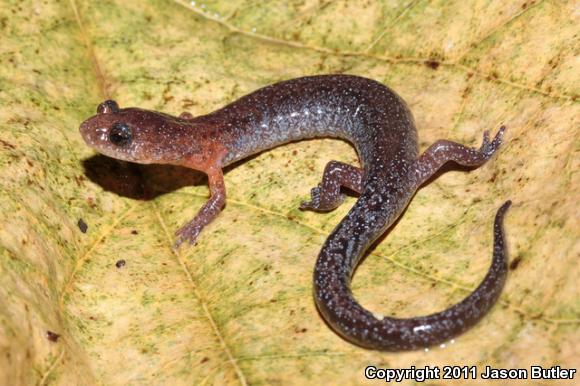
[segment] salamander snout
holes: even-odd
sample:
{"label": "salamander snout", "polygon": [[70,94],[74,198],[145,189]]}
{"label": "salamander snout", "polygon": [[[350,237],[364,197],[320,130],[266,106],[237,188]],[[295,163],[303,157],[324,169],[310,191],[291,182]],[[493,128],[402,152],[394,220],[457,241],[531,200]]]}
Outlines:
{"label": "salamander snout", "polygon": [[98,105],[97,110],[97,114],[84,121],[80,126],[79,131],[84,140],[89,146],[106,155],[127,160],[132,160],[141,155],[133,144],[135,137],[134,131],[137,127],[131,113],[127,114],[127,111],[121,110],[116,102],[112,100],[107,100]]}
{"label": "salamander snout", "polygon": [[131,107],[122,109],[114,100],[107,100],[97,105],[96,114],[84,121],[80,126],[79,131],[87,145],[107,156],[127,161],[142,163],[164,163],[173,162],[191,149],[190,132],[181,125],[182,121],[171,116],[147,110]]}
{"label": "salamander snout", "polygon": [[[120,110],[116,101],[112,100],[107,100],[98,105],[97,110],[97,115],[94,116],[84,121],[80,126],[79,130],[84,140],[89,146],[94,147],[97,142],[98,139],[103,140],[104,139],[103,134],[107,132],[106,125],[107,118],[102,115],[112,115],[118,113]],[[98,138],[97,140],[96,134],[98,134]]]}
{"label": "salamander snout", "polygon": [[81,135],[85,141],[89,146],[94,147],[95,142],[93,136],[94,131],[92,123],[92,118],[85,120],[80,126],[79,129]]}

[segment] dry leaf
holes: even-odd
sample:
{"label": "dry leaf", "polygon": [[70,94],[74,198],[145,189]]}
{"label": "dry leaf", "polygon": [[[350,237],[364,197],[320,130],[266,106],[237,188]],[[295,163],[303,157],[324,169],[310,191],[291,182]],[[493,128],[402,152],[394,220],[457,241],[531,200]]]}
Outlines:
{"label": "dry leaf", "polygon": [[[259,2],[255,1],[161,2],[72,1],[67,2],[5,1],[0,8],[0,160],[1,168],[0,289],[0,383],[69,385],[226,384],[360,384],[366,365],[394,368],[457,365],[527,368],[531,365],[578,367],[580,342],[578,172],[579,127],[578,86],[578,5],[572,1],[390,1],[386,2],[326,1]],[[500,302],[479,325],[442,348],[406,353],[380,353],[355,347],[336,336],[317,314],[311,294],[313,265],[322,242],[354,202],[353,197],[332,214],[301,212],[296,208],[318,181],[328,160],[356,162],[354,149],[341,141],[319,140],[295,143],[262,154],[227,170],[228,205],[219,218],[202,233],[198,245],[172,253],[173,231],[194,215],[209,193],[201,175],[175,168],[135,166],[94,155],[78,135],[78,126],[105,98],[115,98],[123,106],[137,106],[172,113],[204,114],[264,85],[301,75],[338,72],[357,74],[387,83],[407,100],[417,120],[422,150],[440,137],[478,146],[484,130],[507,125],[506,143],[494,159],[474,172],[448,172],[418,192],[400,222],[366,259],[356,274],[352,290],[364,306],[386,315],[416,316],[444,309],[465,297],[482,279],[490,264],[492,219],[496,209],[508,198],[515,202],[505,221],[512,269]]]}

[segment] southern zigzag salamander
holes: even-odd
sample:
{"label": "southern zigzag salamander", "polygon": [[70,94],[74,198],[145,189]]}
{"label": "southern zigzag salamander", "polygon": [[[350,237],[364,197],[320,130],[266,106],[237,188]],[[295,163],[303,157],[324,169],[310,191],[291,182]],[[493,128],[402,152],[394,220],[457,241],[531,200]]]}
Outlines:
{"label": "southern zigzag salamander", "polygon": [[368,247],[389,228],[407,206],[415,191],[448,161],[475,168],[485,163],[500,146],[504,130],[503,126],[491,142],[487,131],[483,136],[483,143],[479,149],[467,147],[447,140],[438,140],[422,154],[418,154],[417,134],[413,118],[405,102],[394,92],[378,82],[361,77],[345,75],[325,75],[299,78],[278,83],[262,88],[210,114],[197,117],[185,112],[178,117],[136,108],[120,109],[115,101],[105,101],[97,108],[97,114],[81,124],[80,131],[87,144],[103,154],[118,159],[141,163],[155,163],[181,165],[207,173],[211,196],[193,219],[176,232],[178,245],[185,241],[194,243],[203,227],[212,221],[223,208],[226,198],[222,167],[256,153],[293,141],[321,137],[341,138],[353,144],[359,156],[361,168],[331,160],[325,168],[321,183],[311,191],[311,200],[302,204],[300,208],[318,211],[331,211],[343,201],[342,186],[360,194],[354,206],[328,237],[318,257],[314,272],[314,297],[320,312],[334,330],[349,341],[367,348],[392,351],[416,349],[444,342],[471,327],[487,313],[499,296],[507,275],[507,261],[502,228],[503,217],[511,202],[505,202],[495,216],[493,258],[489,271],[477,289],[461,302],[444,311],[426,316],[401,319],[385,317],[379,319],[360,305],[352,296],[349,285],[354,271]]}

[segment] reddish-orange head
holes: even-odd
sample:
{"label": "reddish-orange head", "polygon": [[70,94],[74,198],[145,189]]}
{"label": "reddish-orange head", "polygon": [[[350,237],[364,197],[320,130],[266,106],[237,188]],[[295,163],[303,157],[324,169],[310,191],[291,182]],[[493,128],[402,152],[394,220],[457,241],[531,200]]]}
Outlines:
{"label": "reddish-orange head", "polygon": [[140,163],[175,163],[184,157],[187,153],[192,151],[191,140],[191,131],[189,127],[185,127],[180,119],[172,116],[156,112],[135,108],[120,109],[116,101],[108,100],[98,106],[96,115],[83,122],[80,127],[80,133],[87,144],[102,154],[118,159]]}

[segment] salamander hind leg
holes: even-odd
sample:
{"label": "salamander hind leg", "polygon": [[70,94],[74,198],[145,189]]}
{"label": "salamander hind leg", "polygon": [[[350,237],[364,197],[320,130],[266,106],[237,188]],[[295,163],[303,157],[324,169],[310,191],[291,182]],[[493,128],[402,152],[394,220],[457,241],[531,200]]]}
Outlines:
{"label": "salamander hind leg", "polygon": [[362,184],[364,175],[363,169],[337,161],[330,161],[326,166],[323,175],[322,181],[318,186],[311,189],[311,200],[306,202],[302,202],[299,208],[303,210],[326,211],[330,211],[336,209],[344,200],[344,195],[341,191],[341,187],[345,187],[355,192],[360,194],[363,188]]}
{"label": "salamander hind leg", "polygon": [[438,140],[425,151],[415,162],[414,169],[417,185],[421,185],[440,169],[446,162],[453,161],[460,165],[470,167],[478,167],[485,163],[500,147],[505,130],[505,126],[501,126],[494,139],[490,141],[489,131],[484,132],[483,142],[480,148],[472,148],[447,140]]}

